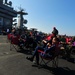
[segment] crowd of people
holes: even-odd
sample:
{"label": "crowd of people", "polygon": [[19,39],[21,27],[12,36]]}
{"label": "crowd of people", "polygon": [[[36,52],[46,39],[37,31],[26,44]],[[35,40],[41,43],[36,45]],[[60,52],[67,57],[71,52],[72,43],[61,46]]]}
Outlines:
{"label": "crowd of people", "polygon": [[[19,41],[18,45],[22,51],[23,49],[23,47],[30,48],[28,47],[32,46],[34,52],[32,56],[31,57],[27,57],[25,58],[31,61],[33,61],[35,56],[36,56],[36,61],[38,65],[39,63],[39,54],[38,50],[40,50],[46,53],[48,53],[48,55],[46,55],[41,53],[40,52],[41,56],[46,57],[48,56],[53,57],[55,55],[54,52],[54,51],[58,53],[59,55],[59,51],[60,49],[60,53],[62,56],[67,56],[65,57],[70,58],[71,54],[72,48],[75,48],[75,37],[71,37],[64,35],[59,35],[59,31],[55,28],[57,27],[53,27],[53,29],[52,33],[48,35],[49,34],[40,33],[36,31],[32,30],[33,31],[25,30],[20,30],[12,29],[12,32],[9,34],[13,34],[14,36],[18,36],[19,34],[19,38],[18,41]],[[65,54],[66,52],[66,55]]]}

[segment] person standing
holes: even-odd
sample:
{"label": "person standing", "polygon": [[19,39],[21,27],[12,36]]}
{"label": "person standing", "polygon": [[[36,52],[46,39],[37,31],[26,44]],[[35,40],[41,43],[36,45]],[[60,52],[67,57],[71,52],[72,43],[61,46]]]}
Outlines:
{"label": "person standing", "polygon": [[7,29],[7,34],[9,34],[9,29]]}
{"label": "person standing", "polygon": [[53,30],[52,33],[54,36],[58,35],[59,32],[58,31],[55,26],[54,28],[53,26]]}

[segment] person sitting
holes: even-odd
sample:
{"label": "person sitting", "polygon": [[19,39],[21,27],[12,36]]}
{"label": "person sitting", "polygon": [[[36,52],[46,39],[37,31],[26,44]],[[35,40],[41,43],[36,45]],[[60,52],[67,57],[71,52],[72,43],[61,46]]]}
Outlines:
{"label": "person sitting", "polygon": [[60,37],[60,43],[61,49],[66,49],[66,37],[67,36],[63,35],[61,36]]}
{"label": "person sitting", "polygon": [[11,34],[15,35],[16,31],[16,30],[17,29],[13,28],[10,34]]}
{"label": "person sitting", "polygon": [[[39,65],[39,54],[38,50],[40,50],[46,53],[47,52],[48,53],[49,52],[50,54],[48,55],[52,56],[52,53],[50,53],[51,52],[55,50],[58,45],[57,46],[58,40],[58,39],[59,38],[55,37],[50,41],[49,41],[45,47],[46,48],[38,47],[39,46],[36,47],[34,52],[32,56],[31,57],[27,57],[25,58],[31,61],[33,61],[35,56],[36,56],[36,64]],[[42,54],[41,54],[41,56],[46,56]]]}
{"label": "person sitting", "polygon": [[22,34],[20,36],[18,46],[21,48],[19,49],[23,49],[26,39],[26,36],[25,31],[22,31]]}

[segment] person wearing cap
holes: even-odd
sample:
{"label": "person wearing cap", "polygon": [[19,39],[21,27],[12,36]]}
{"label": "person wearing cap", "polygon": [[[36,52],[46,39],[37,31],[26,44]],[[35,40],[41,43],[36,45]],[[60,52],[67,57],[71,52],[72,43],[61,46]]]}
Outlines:
{"label": "person wearing cap", "polygon": [[53,27],[52,35],[53,37],[57,35],[58,35],[58,29],[57,31],[56,27]]}

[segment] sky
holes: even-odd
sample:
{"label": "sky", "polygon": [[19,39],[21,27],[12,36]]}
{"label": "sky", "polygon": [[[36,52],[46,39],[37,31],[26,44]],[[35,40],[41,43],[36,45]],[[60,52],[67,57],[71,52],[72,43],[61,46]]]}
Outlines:
{"label": "sky", "polygon": [[53,29],[53,27],[56,27],[58,29],[59,33],[60,34],[64,35],[64,34],[73,36],[74,34],[75,36],[75,30],[74,32],[75,28],[75,0],[9,0],[7,1],[12,1],[12,6],[13,6],[15,10],[19,10],[18,9],[20,6],[29,14],[23,17],[28,20],[28,23],[25,25],[29,28],[36,28],[40,31],[48,33],[51,33]]}

